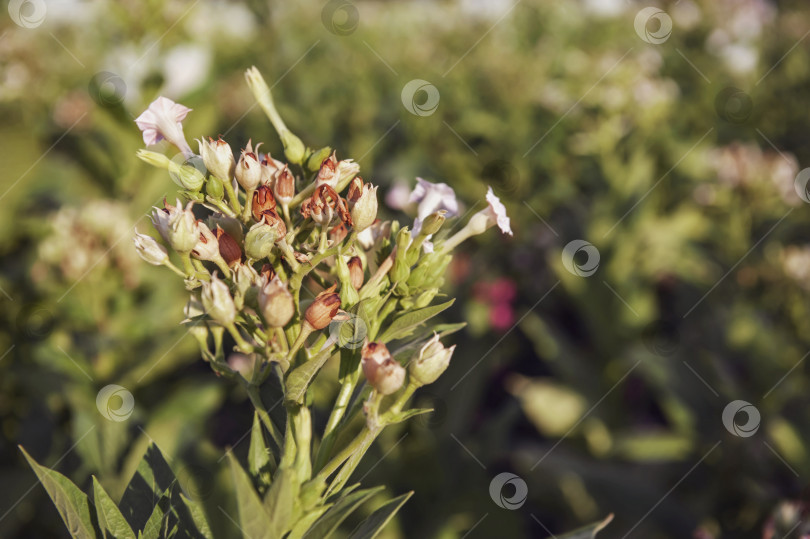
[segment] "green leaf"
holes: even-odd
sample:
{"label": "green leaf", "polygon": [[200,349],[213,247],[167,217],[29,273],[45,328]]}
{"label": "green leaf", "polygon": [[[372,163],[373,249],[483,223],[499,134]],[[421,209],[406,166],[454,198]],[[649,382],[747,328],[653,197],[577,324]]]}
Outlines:
{"label": "green leaf", "polygon": [[375,511],[363,522],[358,530],[351,535],[351,539],[372,539],[377,536],[409,498],[413,495],[413,490],[389,501]]}
{"label": "green leaf", "polygon": [[437,305],[427,307],[406,313],[395,319],[392,323],[376,340],[386,343],[392,340],[403,338],[413,333],[415,328],[429,319],[437,315],[451,306],[455,300],[453,300]]}
{"label": "green leaf", "polygon": [[144,539],[160,539],[168,535],[167,531],[170,523],[169,515],[171,511],[171,503],[168,496],[161,496],[155,505],[143,529],[143,535]]}
{"label": "green leaf", "polygon": [[286,384],[285,401],[289,403],[304,404],[304,398],[307,389],[311,381],[323,365],[329,358],[329,348],[319,353],[314,357],[293,370],[288,376]]}
{"label": "green leaf", "polygon": [[310,529],[307,533],[308,537],[326,538],[336,531],[342,522],[354,511],[361,505],[373,496],[383,490],[385,486],[380,486],[372,488],[358,491],[340,498]]}
{"label": "green leaf", "polygon": [[248,456],[248,469],[250,474],[257,482],[261,489],[265,489],[270,485],[271,479],[271,474],[275,466],[273,458],[269,450],[266,445],[263,431],[260,419],[258,413],[254,411],[254,417],[251,435],[250,446]]}
{"label": "green leaf", "polygon": [[281,536],[275,532],[275,527],[264,507],[247,474],[238,462],[232,452],[228,452],[236,492],[239,515],[240,527],[245,537],[252,539],[270,538],[274,539]]}
{"label": "green leaf", "polygon": [[611,512],[604,520],[589,525],[564,535],[556,537],[559,539],[593,539],[599,531],[603,530],[613,519],[614,515]]}
{"label": "green leaf", "polygon": [[179,496],[187,510],[196,529],[195,531],[202,537],[206,539],[213,539],[213,535],[202,507],[199,503],[188,499],[184,495],[180,494]]}
{"label": "green leaf", "polygon": [[282,466],[278,469],[264,500],[264,506],[272,524],[270,537],[279,538],[289,531],[294,521],[295,502],[298,498],[299,486],[296,473],[293,469]]}
{"label": "green leaf", "polygon": [[121,511],[133,530],[142,530],[153,513],[153,509],[165,492],[169,490],[176,481],[175,477],[163,455],[156,445],[150,444],[139,464],[135,473],[126,488],[120,504]]}
{"label": "green leaf", "polygon": [[121,512],[115,503],[93,475],[94,500],[98,521],[103,537],[107,538],[107,535],[116,539],[135,539],[134,533]]}
{"label": "green leaf", "polygon": [[299,519],[285,539],[302,539],[305,537],[310,537],[314,538],[320,536],[310,535],[310,526],[332,506],[330,505],[324,505],[326,506],[321,506],[309,512]]}
{"label": "green leaf", "polygon": [[90,509],[90,504],[85,494],[65,476],[55,471],[40,465],[20,446],[18,446],[57,508],[66,526],[72,537],[82,539],[95,539],[99,534],[97,527]]}

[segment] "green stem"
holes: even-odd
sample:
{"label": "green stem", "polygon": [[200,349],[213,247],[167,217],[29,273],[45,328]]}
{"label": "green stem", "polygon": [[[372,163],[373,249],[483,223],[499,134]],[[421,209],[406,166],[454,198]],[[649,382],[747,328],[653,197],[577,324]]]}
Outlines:
{"label": "green stem", "polygon": [[296,354],[304,343],[307,337],[312,333],[314,329],[308,322],[304,321],[302,325],[300,333],[291,347],[289,352],[287,355],[288,362],[291,364],[294,359]]}
{"label": "green stem", "polygon": [[251,354],[253,351],[253,346],[246,342],[236,327],[232,322],[230,325],[225,326],[226,328],[233,337],[237,344],[237,348],[242,352],[246,354]]}
{"label": "green stem", "polygon": [[254,195],[255,189],[251,189],[253,190],[246,191],[246,196],[245,201],[244,210],[242,214],[242,221],[246,224],[244,225],[249,225],[251,219],[252,205],[252,200]]}
{"label": "green stem", "polygon": [[231,276],[231,272],[229,267],[220,254],[212,260],[223,273],[223,276],[227,278]]}
{"label": "green stem", "polygon": [[235,215],[239,215],[242,210],[238,197],[233,188],[231,180],[223,181],[224,187],[229,199],[231,208],[233,209]]}
{"label": "green stem", "polygon": [[186,278],[191,278],[196,275],[196,271],[193,266],[191,260],[189,253],[179,253],[183,264],[183,267],[186,273]]}
{"label": "green stem", "polygon": [[218,209],[224,214],[232,218],[236,218],[237,216],[231,208],[224,204],[222,200],[218,200],[214,199],[209,196],[206,196],[206,201]]}
{"label": "green stem", "polygon": [[335,430],[344,416],[356,384],[356,378],[353,376],[347,376],[342,385],[325,428],[321,444],[316,455],[315,470],[320,470],[324,465],[326,460],[329,456],[336,440],[336,434]]}
{"label": "green stem", "polygon": [[165,266],[181,277],[186,278],[186,274],[179,268],[175,265],[168,259],[162,264]]}
{"label": "green stem", "polygon": [[247,384],[247,392],[251,401],[259,415],[260,419],[270,433],[274,441],[279,448],[283,447],[282,440],[277,428],[273,423],[261,399],[258,386]]}

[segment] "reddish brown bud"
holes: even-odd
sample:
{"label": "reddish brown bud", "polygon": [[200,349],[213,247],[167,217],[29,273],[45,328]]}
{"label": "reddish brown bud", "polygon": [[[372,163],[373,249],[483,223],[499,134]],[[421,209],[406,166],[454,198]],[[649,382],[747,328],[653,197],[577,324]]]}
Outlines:
{"label": "reddish brown bud", "polygon": [[261,213],[259,221],[263,221],[270,226],[276,227],[278,234],[277,241],[284,238],[288,232],[284,221],[275,210],[265,210]]}
{"label": "reddish brown bud", "polygon": [[347,193],[346,199],[348,203],[349,209],[353,208],[355,203],[359,200],[363,193],[364,187],[364,182],[360,176],[356,176],[350,183]]}
{"label": "reddish brown bud", "polygon": [[382,343],[371,342],[365,344],[361,351],[361,364],[364,375],[370,385],[383,395],[388,395],[398,391],[403,384],[405,376],[405,369],[395,360],[391,356],[386,346]]}
{"label": "reddish brown bud", "polygon": [[266,185],[262,185],[254,192],[252,203],[252,212],[255,220],[260,221],[262,212],[266,210],[275,210],[276,206],[276,202],[270,187]]}
{"label": "reddish brown bud", "polygon": [[348,229],[343,222],[340,222],[332,228],[329,232],[329,238],[334,246],[340,243],[344,240],[348,233]]}
{"label": "reddish brown bud", "polygon": [[261,278],[268,282],[272,281],[275,276],[275,272],[270,264],[264,264],[261,269],[260,274]]}
{"label": "reddish brown bud", "polygon": [[359,256],[352,256],[347,263],[349,270],[350,280],[353,287],[358,291],[363,286],[364,280],[364,272],[362,262]]}
{"label": "reddish brown bud", "polygon": [[326,184],[333,188],[337,187],[338,176],[337,172],[338,166],[338,161],[336,158],[336,152],[333,151],[331,155],[321,163],[317,178],[317,184],[318,186]]}
{"label": "reddish brown bud", "polygon": [[226,232],[218,225],[215,232],[219,246],[219,253],[229,266],[232,266],[241,261],[242,253],[238,243]]}
{"label": "reddish brown bud", "polygon": [[305,319],[310,326],[316,330],[320,330],[328,326],[337,313],[340,307],[340,295],[334,292],[336,285],[333,286],[321,292],[307,309],[305,313]]}
{"label": "reddish brown bud", "polygon": [[275,177],[274,194],[278,202],[284,204],[288,204],[293,198],[295,194],[295,180],[287,165],[277,172]]}

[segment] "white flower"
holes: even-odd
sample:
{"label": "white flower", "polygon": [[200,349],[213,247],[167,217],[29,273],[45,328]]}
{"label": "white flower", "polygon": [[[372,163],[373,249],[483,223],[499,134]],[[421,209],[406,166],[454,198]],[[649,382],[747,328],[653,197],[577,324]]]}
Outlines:
{"label": "white flower", "polygon": [[249,193],[255,190],[259,185],[262,179],[263,174],[260,161],[256,154],[261,143],[257,144],[254,152],[251,141],[249,141],[245,149],[242,150],[241,156],[235,168],[235,175],[239,184]]}
{"label": "white flower", "polygon": [[168,259],[167,250],[154,239],[150,236],[136,232],[133,239],[138,255],[149,264],[156,265],[163,265]]}
{"label": "white flower", "polygon": [[184,120],[190,109],[165,97],[161,96],[151,103],[147,109],[135,121],[138,127],[143,133],[143,139],[146,146],[155,144],[164,138],[178,148],[187,159],[193,156],[193,152],[186,141],[181,122]]}
{"label": "white flower", "polygon": [[223,181],[228,181],[232,178],[235,165],[235,159],[229,144],[220,138],[216,141],[209,137],[208,142],[203,138],[197,140],[204,163],[209,173]]}
{"label": "white flower", "polygon": [[458,203],[453,189],[448,185],[444,183],[433,184],[421,178],[416,177],[417,184],[410,195],[409,202],[414,203],[418,203],[417,218],[421,221],[434,212],[444,209],[448,212],[448,217],[458,215]]}
{"label": "white flower", "polygon": [[494,219],[494,224],[497,224],[503,234],[513,235],[510,225],[510,219],[507,215],[505,206],[500,201],[498,197],[494,193],[491,187],[488,187],[488,191],[486,197],[488,203],[488,207],[485,211],[491,219]]}

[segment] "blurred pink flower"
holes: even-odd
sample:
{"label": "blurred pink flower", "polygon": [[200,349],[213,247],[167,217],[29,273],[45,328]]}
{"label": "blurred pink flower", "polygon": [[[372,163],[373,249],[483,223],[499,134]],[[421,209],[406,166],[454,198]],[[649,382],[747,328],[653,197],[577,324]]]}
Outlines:
{"label": "blurred pink flower", "polygon": [[138,127],[142,131],[144,143],[148,146],[155,144],[164,138],[178,148],[187,159],[195,155],[186,141],[181,123],[192,109],[188,108],[165,97],[161,96],[154,100],[149,106],[135,121]]}
{"label": "blurred pink flower", "polygon": [[497,330],[504,331],[509,329],[513,326],[515,318],[514,316],[514,312],[511,305],[505,302],[500,302],[493,305],[490,309],[489,313],[490,323],[493,328]]}

